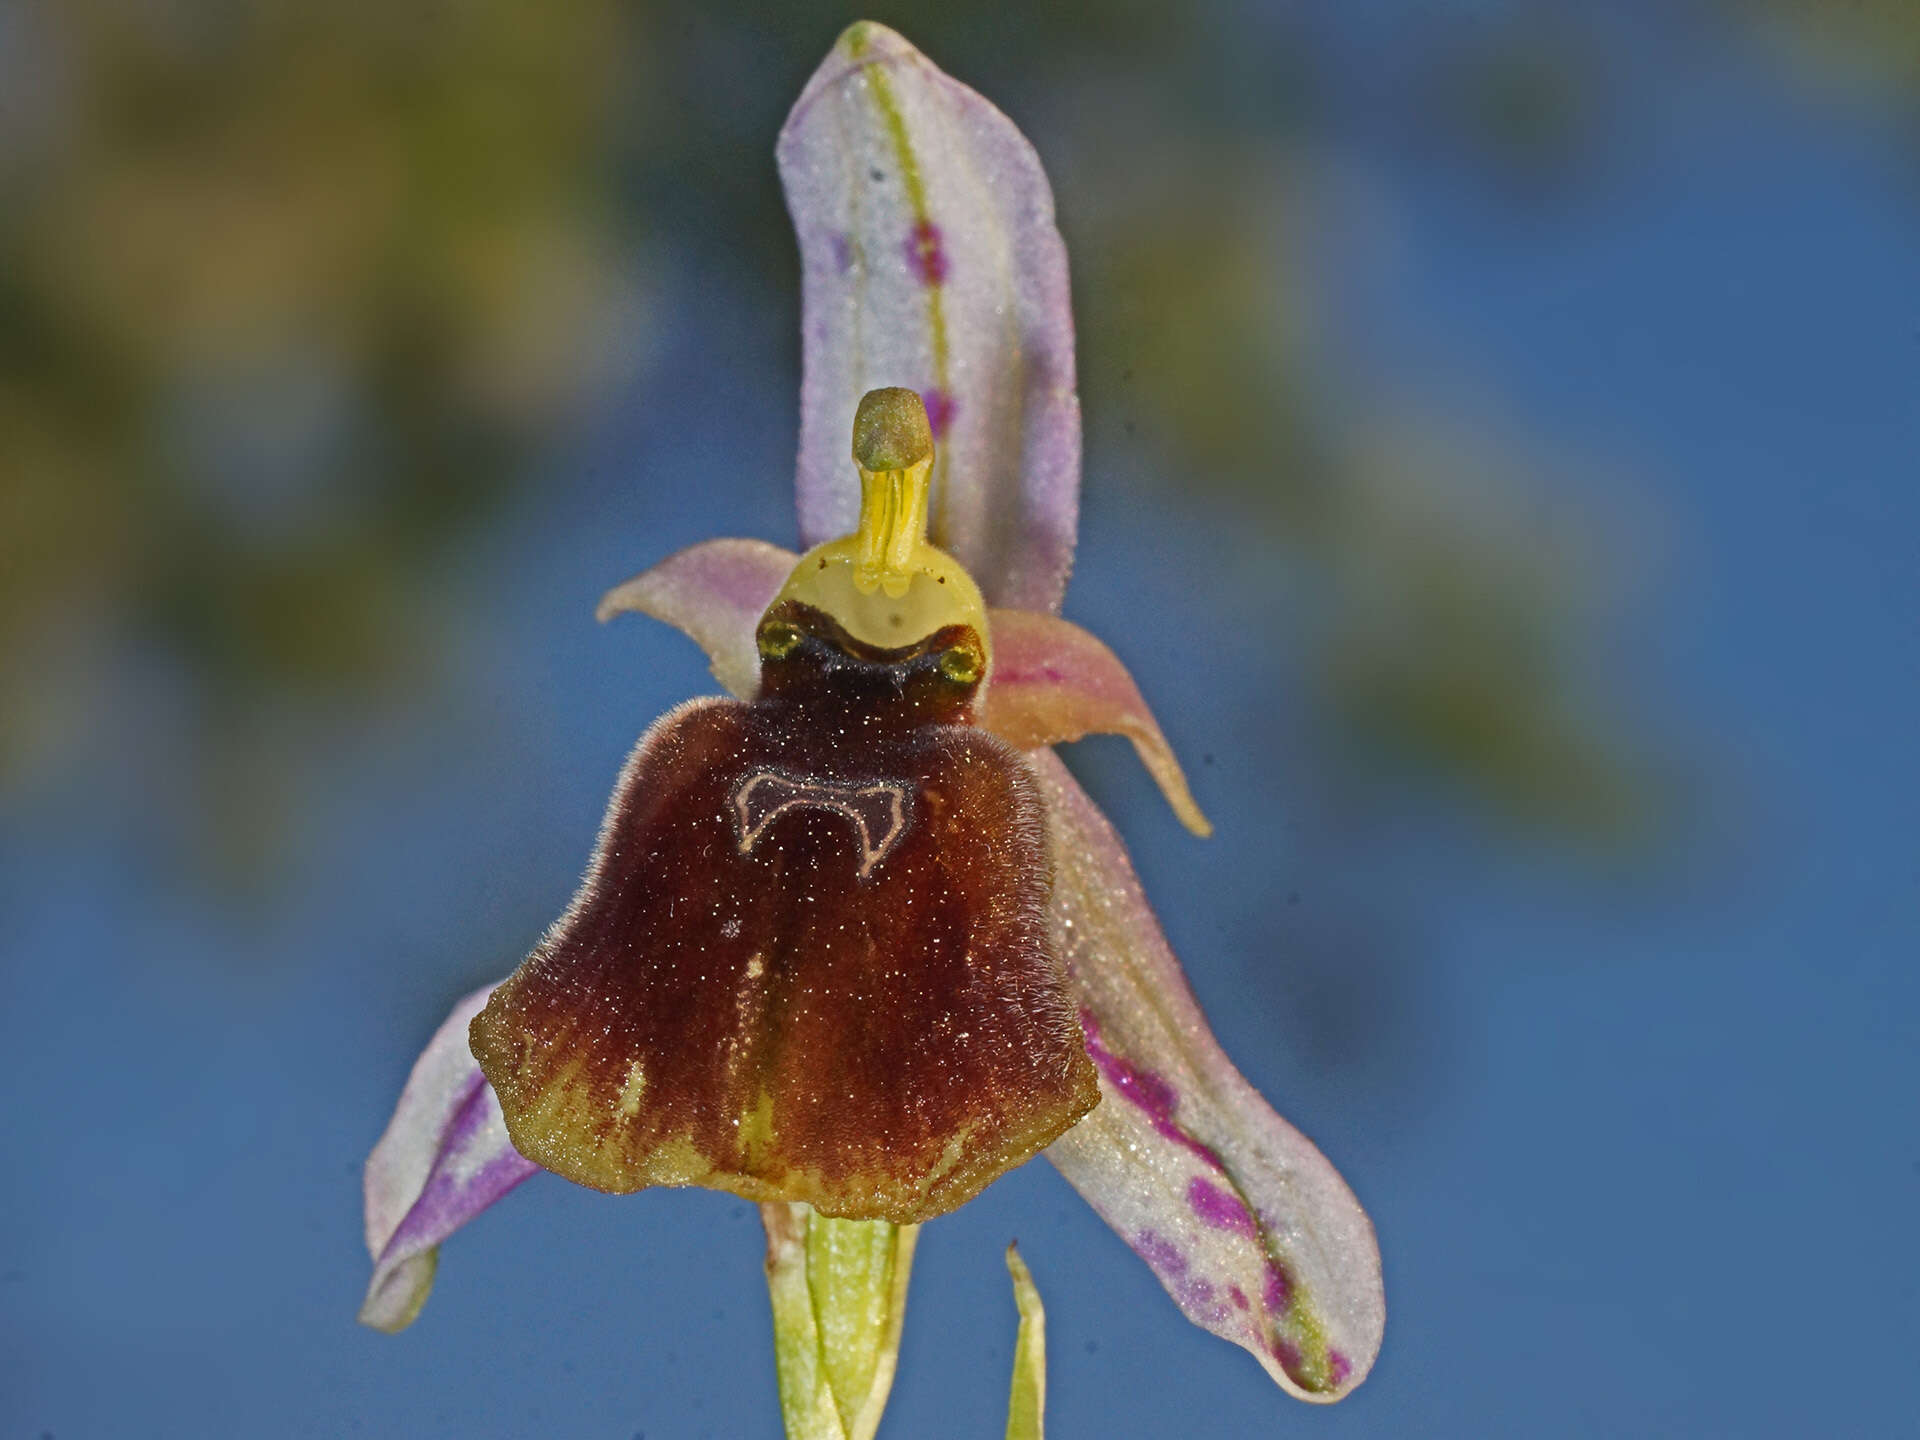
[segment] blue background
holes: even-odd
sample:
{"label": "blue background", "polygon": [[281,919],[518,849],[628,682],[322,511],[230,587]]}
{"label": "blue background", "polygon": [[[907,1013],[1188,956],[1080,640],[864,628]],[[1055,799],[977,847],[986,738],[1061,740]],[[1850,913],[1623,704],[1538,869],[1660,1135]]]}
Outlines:
{"label": "blue background", "polygon": [[[999,1250],[1017,1236],[1049,1307],[1051,1428],[1056,1436],[1912,1434],[1920,1401],[1919,884],[1912,815],[1920,790],[1920,246],[1912,139],[1888,108],[1809,92],[1761,45],[1624,27],[1600,156],[1576,199],[1530,208],[1378,124],[1407,44],[1408,7],[1369,5],[1315,23],[1328,171],[1315,214],[1295,220],[1347,385],[1463,404],[1578,464],[1554,483],[1606,522],[1624,593],[1599,655],[1673,796],[1648,853],[1587,857],[1507,831],[1445,784],[1413,774],[1353,797],[1320,757],[1274,613],[1291,593],[1230,499],[1152,484],[1095,415],[1070,616],[1111,639],[1156,707],[1218,829],[1205,844],[1179,830],[1120,741],[1085,741],[1068,757],[1115,818],[1227,1051],[1343,1171],[1377,1222],[1390,1321],[1379,1366],[1351,1400],[1323,1411],[1287,1400],[1243,1353],[1183,1323],[1148,1272],[1041,1161],[924,1233],[887,1435],[998,1435],[1014,1319]],[[702,1191],[608,1199],[541,1175],[451,1241],[422,1320],[397,1339],[360,1329],[359,1170],[418,1049],[459,993],[507,971],[569,895],[622,756],[653,715],[712,685],[692,644],[644,620],[592,624],[599,591],[687,542],[732,533],[790,542],[796,348],[790,319],[689,246],[657,293],[645,373],[548,448],[532,483],[425,583],[451,616],[452,677],[316,761],[292,881],[269,906],[210,901],[123,809],[192,804],[136,750],[72,787],[18,797],[0,820],[0,1137],[0,1432],[10,1436],[773,1436],[777,1424],[757,1223],[749,1205]],[[1074,145],[1072,108],[1023,110],[977,63],[963,74],[1018,115],[1057,175]],[[163,677],[135,677],[104,700],[164,728],[182,704]],[[1205,22],[1221,50],[1258,44],[1264,16],[1219,8]]]}

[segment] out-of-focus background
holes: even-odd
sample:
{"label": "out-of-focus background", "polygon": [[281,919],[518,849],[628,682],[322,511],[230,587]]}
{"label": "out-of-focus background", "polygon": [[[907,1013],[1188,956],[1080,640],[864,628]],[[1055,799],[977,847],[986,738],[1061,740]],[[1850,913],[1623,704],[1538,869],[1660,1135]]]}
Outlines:
{"label": "out-of-focus background", "polygon": [[[1015,117],[1049,165],[1072,258],[1088,454],[1081,556],[1066,612],[1111,639],[1153,700],[1219,830],[1206,844],[1179,831],[1118,740],[1076,745],[1069,757],[1119,823],[1221,1037],[1247,1074],[1341,1166],[1379,1225],[1392,1318],[1374,1378],[1330,1412],[1288,1401],[1244,1354],[1185,1325],[1152,1279],[1043,1162],[926,1231],[888,1435],[999,1434],[1014,1316],[998,1252],[1017,1235],[1050,1308],[1052,1422],[1058,1436],[1901,1434],[1920,1408],[1920,956],[1920,784],[1920,9],[1906,0],[1122,3],[1097,8],[892,4],[875,12]],[[776,1411],[757,1226],[746,1204],[699,1191],[610,1199],[540,1176],[452,1241],[422,1320],[398,1339],[360,1329],[359,1169],[421,1044],[459,994],[510,969],[570,893],[622,755],[653,715],[712,684],[689,642],[645,621],[591,622],[600,590],[693,540],[734,533],[793,543],[798,271],[770,154],[783,113],[854,10],[834,4],[21,0],[0,8],[0,923],[0,1430],[27,1437],[773,1436]]]}

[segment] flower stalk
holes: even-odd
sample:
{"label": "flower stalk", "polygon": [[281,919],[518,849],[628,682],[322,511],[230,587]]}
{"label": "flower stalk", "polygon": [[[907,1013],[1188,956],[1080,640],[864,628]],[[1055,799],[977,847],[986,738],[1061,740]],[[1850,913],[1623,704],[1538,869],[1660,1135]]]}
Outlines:
{"label": "flower stalk", "polygon": [[766,1267],[773,1320],[775,1356],[782,1416],[789,1440],[871,1440],[879,1424],[894,1377],[918,1226],[841,1219],[820,1215],[806,1204],[781,1202],[760,1206],[767,1238]]}

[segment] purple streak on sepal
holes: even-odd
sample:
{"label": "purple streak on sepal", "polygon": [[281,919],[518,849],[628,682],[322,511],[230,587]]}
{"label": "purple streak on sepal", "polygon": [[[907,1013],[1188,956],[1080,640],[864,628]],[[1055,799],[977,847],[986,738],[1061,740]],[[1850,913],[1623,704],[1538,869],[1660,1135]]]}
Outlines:
{"label": "purple streak on sepal", "polygon": [[411,1324],[430,1293],[440,1242],[538,1170],[512,1147],[498,1103],[468,1050],[467,1027],[494,987],[490,986],[463,999],[437,1031],[415,1065],[388,1128],[370,1155],[365,1170],[366,1240],[374,1268],[359,1317],[364,1324],[393,1333]]}
{"label": "purple streak on sepal", "polygon": [[1054,858],[1053,933],[1085,1020],[1088,1050],[1102,1081],[1103,1103],[1046,1151],[1065,1176],[1124,1239],[1141,1253],[1187,1318],[1249,1350],[1288,1392],[1310,1400],[1337,1400],[1362,1380],[1378,1349],[1385,1318],[1378,1256],[1371,1225],[1337,1172],[1248,1085],[1217,1045],[1151,912],[1118,836],[1052,752],[1029,752],[1049,809]]}
{"label": "purple streak on sepal", "polygon": [[1204,1177],[1195,1176],[1188,1186],[1188,1205],[1204,1223],[1215,1229],[1229,1230],[1256,1239],[1258,1232],[1253,1217],[1239,1197],[1213,1184]]}

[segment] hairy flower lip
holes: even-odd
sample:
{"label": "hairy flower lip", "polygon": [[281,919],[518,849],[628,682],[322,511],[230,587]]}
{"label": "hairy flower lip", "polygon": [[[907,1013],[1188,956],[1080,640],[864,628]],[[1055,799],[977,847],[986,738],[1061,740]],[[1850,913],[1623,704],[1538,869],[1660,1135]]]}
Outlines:
{"label": "hairy flower lip", "polygon": [[[1047,924],[1046,816],[1022,755],[957,717],[970,698],[923,658],[859,664],[819,639],[766,662],[771,697],[693,701],[665,715],[638,743],[616,789],[586,878],[565,914],[471,1023],[472,1052],[498,1095],[513,1143],[529,1158],[577,1182],[610,1192],[692,1183],[762,1201],[803,1201],[829,1215],[915,1224],[953,1209],[1072,1126],[1099,1098]],[[909,673],[943,709],[919,710],[916,691],[869,685],[841,697],[830,688],[854,664],[864,674]],[[804,608],[784,602],[770,613],[800,619]]]}

